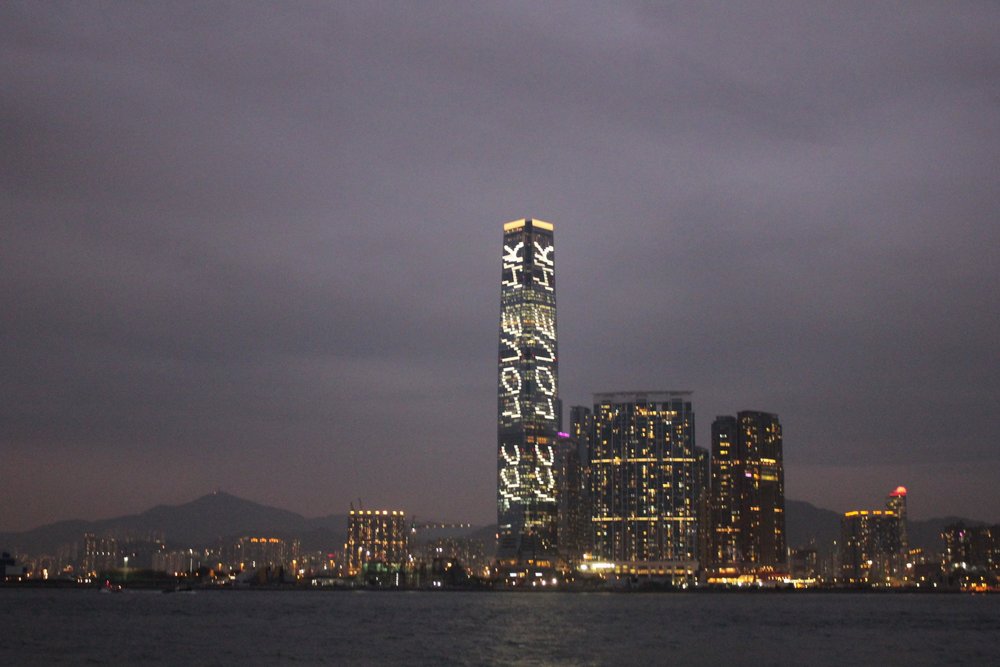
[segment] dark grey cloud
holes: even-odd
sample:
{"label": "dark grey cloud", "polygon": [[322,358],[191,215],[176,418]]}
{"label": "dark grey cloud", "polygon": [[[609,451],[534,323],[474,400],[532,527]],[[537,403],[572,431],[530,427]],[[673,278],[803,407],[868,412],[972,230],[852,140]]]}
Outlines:
{"label": "dark grey cloud", "polygon": [[702,446],[714,414],[754,408],[778,412],[785,423],[788,493],[835,509],[873,503],[898,483],[909,483],[917,514],[960,513],[997,521],[1000,460],[992,443],[1000,396],[998,267],[1000,12],[994,3],[787,3],[741,4],[400,3],[306,4],[6,3],[0,11],[0,180],[4,209],[0,256],[4,334],[0,428],[6,472],[0,492],[0,528],[19,528],[70,515],[109,515],[189,498],[215,487],[310,514],[341,511],[353,497],[426,515],[489,521],[495,497],[495,356],[501,223],[526,214],[555,222],[563,402],[587,404],[593,391],[638,388],[693,388]]}

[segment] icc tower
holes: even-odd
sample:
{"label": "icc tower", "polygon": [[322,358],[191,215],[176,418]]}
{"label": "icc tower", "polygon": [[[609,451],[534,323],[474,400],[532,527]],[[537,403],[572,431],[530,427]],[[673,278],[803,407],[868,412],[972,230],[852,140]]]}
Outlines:
{"label": "icc tower", "polygon": [[556,480],[553,467],[557,434],[561,424],[561,407],[558,397],[558,376],[553,225],[536,219],[520,219],[503,225],[503,243],[498,365],[498,436],[497,459],[498,545],[497,558],[502,566],[533,565],[551,565],[556,552],[557,516]]}

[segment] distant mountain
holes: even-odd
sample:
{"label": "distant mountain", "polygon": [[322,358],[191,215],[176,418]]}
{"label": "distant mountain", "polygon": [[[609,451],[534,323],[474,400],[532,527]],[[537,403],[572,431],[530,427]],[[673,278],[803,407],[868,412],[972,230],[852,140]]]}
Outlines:
{"label": "distant mountain", "polygon": [[174,506],[161,505],[139,514],[97,521],[64,521],[17,533],[0,533],[0,549],[17,553],[55,554],[61,546],[81,542],[84,532],[104,535],[143,537],[160,533],[171,548],[215,546],[219,540],[248,535],[268,535],[286,539],[299,538],[304,549],[330,549],[342,546],[346,535],[347,515],[337,515],[308,519],[297,513],[263,505],[218,491],[185,504]]}
{"label": "distant mountain", "polygon": [[920,547],[926,551],[939,552],[944,548],[944,544],[940,537],[941,532],[948,525],[961,522],[970,527],[986,525],[982,522],[958,517],[950,516],[916,521],[908,520],[908,537],[911,548]]}
{"label": "distant mountain", "polygon": [[840,526],[841,514],[830,510],[819,508],[805,501],[785,499],[786,542],[789,547],[796,548],[814,546],[824,553],[830,550],[834,541],[840,539]]}
{"label": "distant mountain", "polygon": [[[97,521],[70,520],[58,522],[27,531],[12,533],[0,533],[0,550],[24,554],[55,554],[64,546],[82,543],[82,536],[86,532],[102,535],[144,537],[153,534],[161,534],[170,548],[213,547],[220,541],[247,535],[265,535],[288,539],[299,539],[305,550],[341,549],[346,537],[348,515],[334,515],[308,519],[297,513],[260,504],[218,491],[178,506],[161,505],[138,514]],[[816,507],[808,502],[786,499],[786,536],[789,547],[805,547],[812,545],[824,553],[829,552],[834,541],[840,539],[840,513]],[[969,526],[984,525],[980,522],[958,517],[944,517],[909,522],[910,546],[936,552],[941,549],[940,533],[946,525],[961,521]],[[465,536],[491,542],[495,539],[496,525],[469,528]]]}
{"label": "distant mountain", "polygon": [[79,542],[84,532],[92,530],[93,522],[78,520],[66,520],[22,532],[0,533],[0,551],[5,551],[14,554],[28,554],[37,555],[44,554],[55,555],[61,546]]}

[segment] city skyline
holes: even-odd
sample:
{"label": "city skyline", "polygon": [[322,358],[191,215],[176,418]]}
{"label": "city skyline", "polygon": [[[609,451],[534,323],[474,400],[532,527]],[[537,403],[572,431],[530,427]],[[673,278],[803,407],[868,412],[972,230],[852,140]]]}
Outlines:
{"label": "city skyline", "polygon": [[0,530],[22,530],[60,519],[108,517],[189,500],[217,488],[314,517],[342,511],[356,498],[423,516],[488,523],[496,513],[496,370],[498,226],[521,215],[551,221],[560,231],[560,395],[563,406],[590,405],[591,394],[647,387],[684,387],[697,396],[696,446],[708,447],[713,417],[753,409],[782,416],[786,497],[845,512],[904,484],[911,519],[952,514],[994,523],[1000,516],[1000,459],[991,441],[1000,385],[995,373],[1000,320],[996,173],[1000,10],[989,4],[833,7],[817,2],[692,7],[531,5],[309,6],[195,7],[8,2],[0,8],[0,66],[6,104],[0,175],[5,207],[0,260],[5,318],[0,437],[6,471],[0,489]]}

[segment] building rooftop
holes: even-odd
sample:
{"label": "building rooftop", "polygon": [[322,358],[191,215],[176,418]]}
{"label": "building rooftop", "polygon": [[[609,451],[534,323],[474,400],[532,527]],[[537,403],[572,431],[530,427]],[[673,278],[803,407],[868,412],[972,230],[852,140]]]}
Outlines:
{"label": "building rooftop", "polygon": [[555,227],[550,223],[535,219],[526,218],[524,219],[515,220],[504,224],[503,228],[505,232],[523,227],[526,223],[530,222],[532,227],[552,231]]}
{"label": "building rooftop", "polygon": [[616,403],[642,401],[660,402],[680,398],[690,397],[694,392],[687,390],[661,390],[657,391],[628,391],[597,393],[593,394],[594,402],[597,403],[609,402]]}

